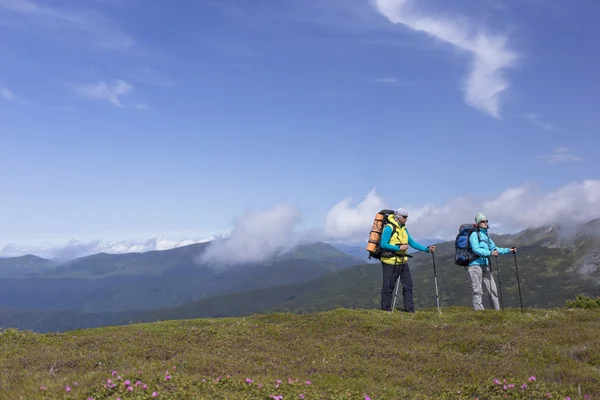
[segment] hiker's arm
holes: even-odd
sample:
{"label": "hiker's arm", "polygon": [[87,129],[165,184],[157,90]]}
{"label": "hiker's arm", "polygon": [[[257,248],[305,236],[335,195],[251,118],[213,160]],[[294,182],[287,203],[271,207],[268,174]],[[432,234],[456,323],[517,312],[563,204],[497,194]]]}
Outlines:
{"label": "hiker's arm", "polygon": [[497,247],[490,235],[489,239],[492,250],[497,250],[498,252],[498,254],[502,254],[502,255],[511,253],[510,248],[507,248]]}
{"label": "hiker's arm", "polygon": [[429,250],[428,248],[417,242],[413,239],[407,229],[406,231],[408,238],[408,245],[415,249],[424,252],[428,252]]}
{"label": "hiker's arm", "polygon": [[389,243],[391,238],[392,232],[392,228],[388,225],[386,225],[383,230],[381,240],[381,249],[384,250],[394,251],[395,252],[400,251],[400,247],[398,246],[392,245]]}
{"label": "hiker's arm", "polygon": [[491,256],[491,253],[485,244],[484,240],[480,242],[478,239],[478,233],[473,231],[469,237],[469,240],[472,251],[477,255],[481,257],[487,257]]}

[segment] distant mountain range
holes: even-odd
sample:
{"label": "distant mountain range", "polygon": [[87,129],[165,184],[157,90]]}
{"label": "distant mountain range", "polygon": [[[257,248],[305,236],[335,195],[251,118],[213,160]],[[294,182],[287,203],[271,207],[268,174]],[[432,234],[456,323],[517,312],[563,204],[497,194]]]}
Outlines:
{"label": "distant mountain range", "polygon": [[213,296],[307,281],[363,262],[362,260],[342,252],[325,243],[316,243],[298,246],[290,252],[278,255],[263,263],[251,263],[230,267],[212,267],[197,260],[210,243],[200,243],[163,251],[152,251],[143,253],[113,254],[100,253],[59,264],[33,256],[28,256],[1,260],[0,272],[0,306],[15,308],[48,309],[93,312],[114,312],[171,307]]}
{"label": "distant mountain range", "polygon": [[[378,308],[381,284],[381,267],[340,251],[338,246],[320,243],[301,247],[283,257],[279,256],[269,262],[221,272],[210,271],[190,263],[190,256],[200,250],[201,244],[156,253],[114,256],[101,254],[81,259],[74,263],[49,269],[45,268],[26,277],[0,280],[0,326],[41,331],[53,331],[136,322],[186,318],[235,316],[274,311],[308,312],[339,307]],[[572,229],[555,226],[526,230],[513,235],[491,235],[499,246],[518,246],[517,258],[523,304],[527,307],[564,307],[565,301],[579,294],[600,296],[600,218]],[[441,306],[471,305],[471,289],[465,269],[454,264],[454,242],[438,243],[435,260]],[[417,308],[436,306],[432,255],[418,252],[410,262]],[[514,258],[510,256],[499,256],[500,278],[504,307],[520,307]],[[497,265],[493,263],[493,274],[498,279]],[[402,303],[401,294],[397,302]]]}

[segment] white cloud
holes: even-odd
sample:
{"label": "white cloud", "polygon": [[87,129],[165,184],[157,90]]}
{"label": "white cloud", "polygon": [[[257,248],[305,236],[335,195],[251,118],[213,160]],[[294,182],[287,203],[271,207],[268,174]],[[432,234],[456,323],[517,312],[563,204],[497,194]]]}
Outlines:
{"label": "white cloud", "polygon": [[15,96],[11,90],[6,87],[0,87],[0,97],[2,97],[8,100],[14,100],[15,98]]}
{"label": "white cloud", "polygon": [[[452,240],[458,232],[458,227],[464,223],[472,223],[476,214],[481,211],[487,216],[496,228],[501,227],[504,233],[512,232],[530,227],[534,228],[557,223],[582,223],[600,217],[600,180],[587,180],[571,183],[547,193],[542,192],[536,185],[529,183],[516,187],[507,189],[493,198],[457,197],[442,205],[427,204],[417,206],[398,204],[409,211],[408,229],[417,241],[432,238]],[[372,191],[356,208],[350,208],[346,199],[334,206],[327,217],[327,221],[335,221],[335,223],[326,223],[325,236],[330,238],[351,240],[362,239],[366,243],[375,215],[386,202]]]}
{"label": "white cloud", "polygon": [[351,207],[351,198],[346,198],[335,205],[328,213],[325,220],[324,229],[324,236],[333,240],[340,239],[349,239],[358,236],[364,236],[366,226],[368,230],[367,235],[373,223],[374,216],[382,209],[386,207],[384,200],[379,197],[374,189],[355,207]]}
{"label": "white cloud", "polygon": [[424,33],[471,55],[472,63],[470,72],[464,83],[465,101],[479,111],[495,118],[500,118],[500,95],[510,86],[504,75],[504,70],[514,65],[517,59],[516,53],[509,48],[506,37],[501,35],[494,36],[484,32],[472,32],[474,26],[463,18],[453,18],[446,16],[432,16],[414,9],[416,4],[423,5],[413,0],[373,0],[378,11],[392,23],[401,24],[412,30]]}
{"label": "white cloud", "polygon": [[543,121],[539,115],[534,113],[530,113],[522,116],[532,124],[543,129],[551,131],[555,129],[554,125],[550,123]]}
{"label": "white cloud", "polygon": [[198,262],[208,263],[218,267],[241,263],[259,262],[269,258],[278,252],[290,249],[303,241],[305,233],[299,233],[295,229],[302,221],[300,212],[295,207],[284,205],[278,205],[271,209],[260,211],[249,211],[240,216],[234,221],[234,225],[229,236],[223,239],[217,239],[211,243],[204,253],[200,255]]}
{"label": "white cloud", "polygon": [[120,96],[127,94],[134,89],[133,85],[122,80],[116,80],[113,84],[109,84],[103,81],[89,85],[81,85],[76,88],[77,92],[81,95],[88,98],[102,100],[106,101],[118,107],[124,107],[120,100]]}
{"label": "white cloud", "polygon": [[552,164],[564,162],[578,162],[583,160],[583,158],[574,154],[570,148],[566,147],[556,147],[551,154],[544,155],[535,157],[537,159],[544,160],[547,164]]}

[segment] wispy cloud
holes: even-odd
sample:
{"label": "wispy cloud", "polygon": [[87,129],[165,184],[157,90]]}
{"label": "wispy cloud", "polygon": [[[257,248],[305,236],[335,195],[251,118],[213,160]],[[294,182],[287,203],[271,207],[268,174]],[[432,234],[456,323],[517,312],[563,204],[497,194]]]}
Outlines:
{"label": "wispy cloud", "polygon": [[370,79],[370,82],[374,83],[391,85],[394,86],[406,86],[410,84],[405,82],[404,82],[397,78],[392,76],[388,77],[384,77],[374,78]]}
{"label": "wispy cloud", "polygon": [[555,128],[553,124],[543,121],[539,115],[534,113],[529,113],[522,116],[532,124],[543,129],[548,130],[554,130]]}
{"label": "wispy cloud", "polygon": [[400,24],[412,30],[424,33],[471,55],[472,59],[471,69],[464,83],[465,99],[466,103],[483,113],[495,118],[500,118],[500,95],[509,87],[509,83],[504,74],[506,69],[515,65],[518,56],[508,45],[507,37],[502,35],[492,35],[485,32],[472,33],[475,26],[463,18],[453,18],[445,16],[435,16],[415,10],[413,6],[418,2],[411,0],[374,0],[375,7],[384,17],[394,24]]}
{"label": "wispy cloud", "polygon": [[11,90],[6,87],[0,86],[0,97],[4,98],[8,100],[13,100],[15,99],[15,95],[14,94]]}
{"label": "wispy cloud", "polygon": [[93,84],[76,86],[76,91],[81,95],[87,98],[106,101],[115,106],[120,107],[124,107],[119,97],[128,93],[134,89],[132,84],[119,79],[110,85],[104,81]]}
{"label": "wispy cloud", "polygon": [[534,158],[544,161],[549,164],[552,164],[566,162],[579,162],[583,160],[583,158],[574,154],[570,148],[566,147],[556,147],[551,154],[543,155]]}
{"label": "wispy cloud", "polygon": [[[30,18],[35,18],[35,24],[29,24],[27,29],[43,28],[55,31],[58,29],[67,29],[76,30],[82,33],[89,35],[93,44],[97,46],[113,50],[129,50],[135,41],[128,35],[119,29],[102,14],[96,11],[86,9],[60,8],[48,6],[47,4],[36,2],[32,0],[0,0],[0,8]],[[79,40],[82,35],[73,35],[73,32],[68,32],[70,40]]]}

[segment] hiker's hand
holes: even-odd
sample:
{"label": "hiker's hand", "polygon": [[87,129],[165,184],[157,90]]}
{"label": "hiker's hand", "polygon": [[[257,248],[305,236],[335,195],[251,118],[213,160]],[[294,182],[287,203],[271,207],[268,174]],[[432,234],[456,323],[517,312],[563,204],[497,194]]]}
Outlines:
{"label": "hiker's hand", "polygon": [[407,245],[401,245],[400,248],[401,251],[405,251],[408,250],[409,246]]}
{"label": "hiker's hand", "polygon": [[513,247],[509,250],[511,250],[511,253],[515,254],[517,252],[517,248],[515,247]]}
{"label": "hiker's hand", "polygon": [[498,251],[496,250],[495,249],[492,253],[492,255],[497,256],[498,256]]}
{"label": "hiker's hand", "polygon": [[429,252],[435,252],[435,245],[430,246],[427,248],[429,248]]}

